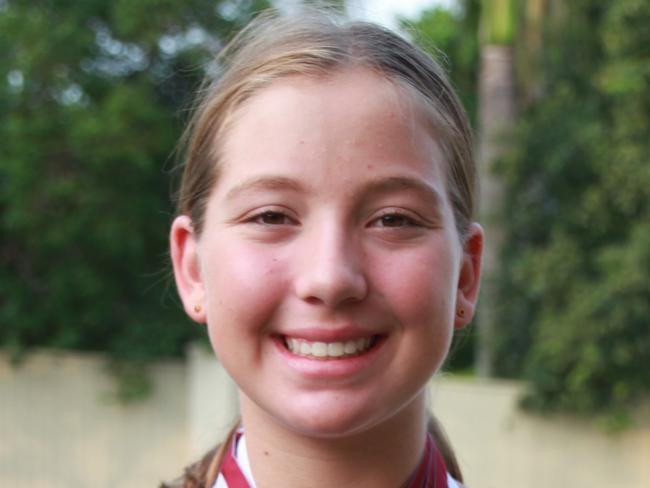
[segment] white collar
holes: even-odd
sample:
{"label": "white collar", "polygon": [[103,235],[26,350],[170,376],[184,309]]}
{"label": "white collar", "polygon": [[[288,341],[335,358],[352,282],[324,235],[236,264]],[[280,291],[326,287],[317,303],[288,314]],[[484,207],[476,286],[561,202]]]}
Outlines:
{"label": "white collar", "polygon": [[236,447],[235,458],[242,472],[249,484],[251,488],[256,488],[251,469],[250,464],[249,458],[246,446],[246,441],[245,436],[243,432],[240,438]]}
{"label": "white collar", "polygon": [[[245,435],[242,433],[237,443],[235,451],[235,459],[242,472],[250,486],[250,488],[256,488],[251,469],[250,462],[246,446],[246,442]],[[461,488],[462,486],[447,472],[447,478],[448,488]],[[226,481],[220,473],[213,487],[214,488],[228,488]]]}
{"label": "white collar", "polygon": [[[256,488],[251,469],[246,444],[245,436],[242,432],[237,441],[234,456],[236,462],[251,488]],[[229,488],[224,478],[220,472],[219,474],[213,488]]]}

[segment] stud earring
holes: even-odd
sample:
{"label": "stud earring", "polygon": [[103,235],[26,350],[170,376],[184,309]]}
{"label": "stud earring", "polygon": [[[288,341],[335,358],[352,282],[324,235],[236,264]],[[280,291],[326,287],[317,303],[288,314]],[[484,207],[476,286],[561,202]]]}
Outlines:
{"label": "stud earring", "polygon": [[198,304],[197,303],[194,307],[194,310],[196,313],[200,313],[202,311],[202,307]]}

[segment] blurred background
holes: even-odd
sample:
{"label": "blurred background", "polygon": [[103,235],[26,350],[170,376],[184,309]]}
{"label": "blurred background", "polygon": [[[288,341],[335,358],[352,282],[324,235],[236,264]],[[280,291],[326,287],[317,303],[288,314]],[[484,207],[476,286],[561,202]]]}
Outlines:
{"label": "blurred background", "polygon": [[[181,467],[218,439],[236,408],[232,386],[204,346],[204,331],[184,317],[171,280],[166,236],[174,211],[171,195],[177,178],[175,150],[195,91],[205,72],[216,72],[213,55],[254,13],[269,6],[291,10],[301,1],[171,0],[0,0],[0,487],[153,486],[180,473]],[[474,125],[481,180],[480,219],[488,235],[485,276],[478,319],[457,337],[445,372],[433,385],[433,406],[448,429],[470,487],[605,486],[640,488],[650,486],[650,0],[403,0],[399,2],[350,0],[331,3],[351,17],[383,23],[427,48],[447,70]]]}

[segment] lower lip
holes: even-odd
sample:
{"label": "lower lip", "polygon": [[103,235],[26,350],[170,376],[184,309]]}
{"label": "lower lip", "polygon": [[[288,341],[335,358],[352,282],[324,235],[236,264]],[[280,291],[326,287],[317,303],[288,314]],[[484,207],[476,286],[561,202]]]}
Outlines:
{"label": "lower lip", "polygon": [[377,339],[375,344],[367,351],[359,355],[336,358],[315,358],[296,355],[287,349],[282,338],[277,337],[273,339],[274,344],[285,362],[291,369],[299,373],[301,376],[312,379],[341,379],[351,377],[364,371],[376,359],[386,342],[386,337],[382,336]]}

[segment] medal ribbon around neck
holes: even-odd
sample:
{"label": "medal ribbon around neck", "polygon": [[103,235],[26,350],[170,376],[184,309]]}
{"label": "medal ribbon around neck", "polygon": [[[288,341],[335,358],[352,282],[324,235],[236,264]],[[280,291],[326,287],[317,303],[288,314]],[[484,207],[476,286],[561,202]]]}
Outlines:
{"label": "medal ribbon around neck", "polygon": [[[424,454],[416,470],[407,483],[401,488],[448,488],[447,481],[447,470],[441,453],[429,433],[426,440]],[[228,449],[222,464],[220,472],[227,484],[228,488],[251,488],[240,468],[235,457],[235,449],[242,432],[238,432],[233,438],[231,445]]]}

